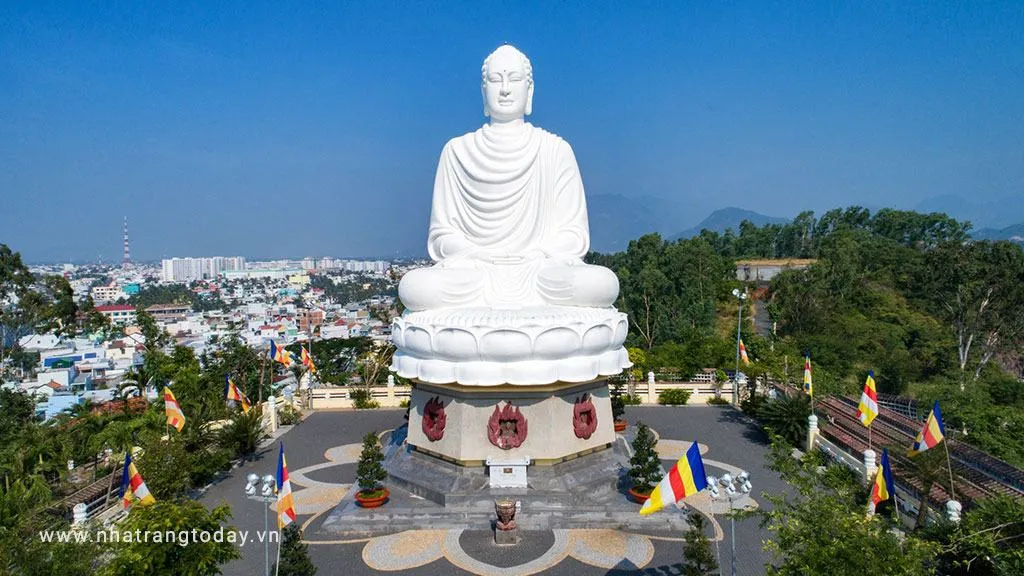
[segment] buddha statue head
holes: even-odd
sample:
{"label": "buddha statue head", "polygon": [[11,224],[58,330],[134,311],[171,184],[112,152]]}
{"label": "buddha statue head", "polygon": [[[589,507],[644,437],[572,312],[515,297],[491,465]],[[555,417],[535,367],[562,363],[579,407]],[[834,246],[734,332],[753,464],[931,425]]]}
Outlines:
{"label": "buddha statue head", "polygon": [[482,67],[482,83],[481,87],[484,103],[484,114],[491,118],[492,123],[503,123],[520,119],[532,113],[532,103],[534,88],[531,64],[527,56],[509,43],[499,47],[486,58]]}

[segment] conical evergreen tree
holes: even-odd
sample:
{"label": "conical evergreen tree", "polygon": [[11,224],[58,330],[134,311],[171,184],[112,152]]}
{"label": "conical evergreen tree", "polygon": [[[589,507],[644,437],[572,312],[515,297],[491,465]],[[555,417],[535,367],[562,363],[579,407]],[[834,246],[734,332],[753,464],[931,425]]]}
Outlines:
{"label": "conical evergreen tree", "polygon": [[683,564],[683,576],[709,576],[717,574],[718,564],[711,547],[709,538],[705,534],[706,521],[702,515],[692,512],[688,517],[690,526],[684,535]]}
{"label": "conical evergreen tree", "polygon": [[387,478],[387,473],[382,466],[383,456],[376,433],[370,432],[364,437],[362,450],[357,467],[357,483],[362,491],[372,491],[379,488],[381,482]]}
{"label": "conical evergreen tree", "polygon": [[664,474],[659,457],[655,449],[657,441],[651,429],[645,424],[641,422],[638,426],[636,438],[632,441],[633,455],[630,460],[631,467],[629,474],[633,481],[633,489],[639,493],[647,494],[660,482]]}
{"label": "conical evergreen tree", "polygon": [[308,554],[308,545],[303,541],[301,528],[294,523],[283,529],[283,539],[281,545],[279,566],[276,566],[278,576],[313,576],[317,571]]}

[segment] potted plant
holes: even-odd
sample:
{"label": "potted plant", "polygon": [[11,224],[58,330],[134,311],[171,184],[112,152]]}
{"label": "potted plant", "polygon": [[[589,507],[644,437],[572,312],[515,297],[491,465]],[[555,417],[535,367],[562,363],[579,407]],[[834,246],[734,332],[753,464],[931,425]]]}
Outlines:
{"label": "potted plant", "polygon": [[611,393],[611,407],[615,432],[623,432],[628,425],[628,422],[623,418],[625,410],[625,404],[620,393],[617,386]]}
{"label": "potted plant", "polygon": [[363,438],[363,445],[357,468],[357,482],[360,489],[355,496],[358,505],[365,508],[374,508],[382,505],[389,499],[389,491],[380,483],[387,478],[387,474],[382,465],[383,455],[376,432],[370,432]]}
{"label": "potted plant", "polygon": [[627,491],[637,503],[643,503],[648,499],[655,486],[660,482],[664,474],[659,457],[655,449],[657,441],[651,429],[645,424],[641,422],[638,427],[636,436],[632,443],[633,455],[630,459],[631,469],[628,471],[634,485]]}

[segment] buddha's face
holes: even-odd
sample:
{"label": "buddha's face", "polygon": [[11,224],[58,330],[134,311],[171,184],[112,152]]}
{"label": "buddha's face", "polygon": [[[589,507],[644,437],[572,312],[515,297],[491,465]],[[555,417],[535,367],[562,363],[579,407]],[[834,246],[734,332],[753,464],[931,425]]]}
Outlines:
{"label": "buddha's face", "polygon": [[528,76],[523,55],[512,46],[502,46],[489,57],[484,71],[482,88],[486,114],[494,121],[503,122],[522,118],[531,113],[533,86]]}

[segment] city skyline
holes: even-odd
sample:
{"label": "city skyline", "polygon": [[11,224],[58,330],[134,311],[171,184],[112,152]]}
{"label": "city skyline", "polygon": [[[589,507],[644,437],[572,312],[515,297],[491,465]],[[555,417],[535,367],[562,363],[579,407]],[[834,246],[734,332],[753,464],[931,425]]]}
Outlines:
{"label": "city skyline", "polygon": [[319,252],[374,257],[420,255],[437,158],[445,141],[482,125],[479,73],[482,57],[506,40],[520,47],[533,61],[537,84],[534,123],[566,137],[576,151],[588,196],[664,199],[680,207],[678,231],[690,227],[717,207],[736,206],[778,217],[848,205],[909,208],[950,196],[988,204],[990,212],[1024,192],[1024,48],[1015,38],[1024,21],[1020,3],[893,5],[813,5],[784,9],[750,2],[728,6],[675,4],[658,7],[549,5],[339,6],[297,9],[229,3],[176,10],[157,6],[11,5],[0,20],[0,82],[12,88],[0,94],[0,224],[5,242],[29,261],[119,261],[122,218],[130,220],[132,258],[146,262],[176,255],[221,253],[270,258]]}

